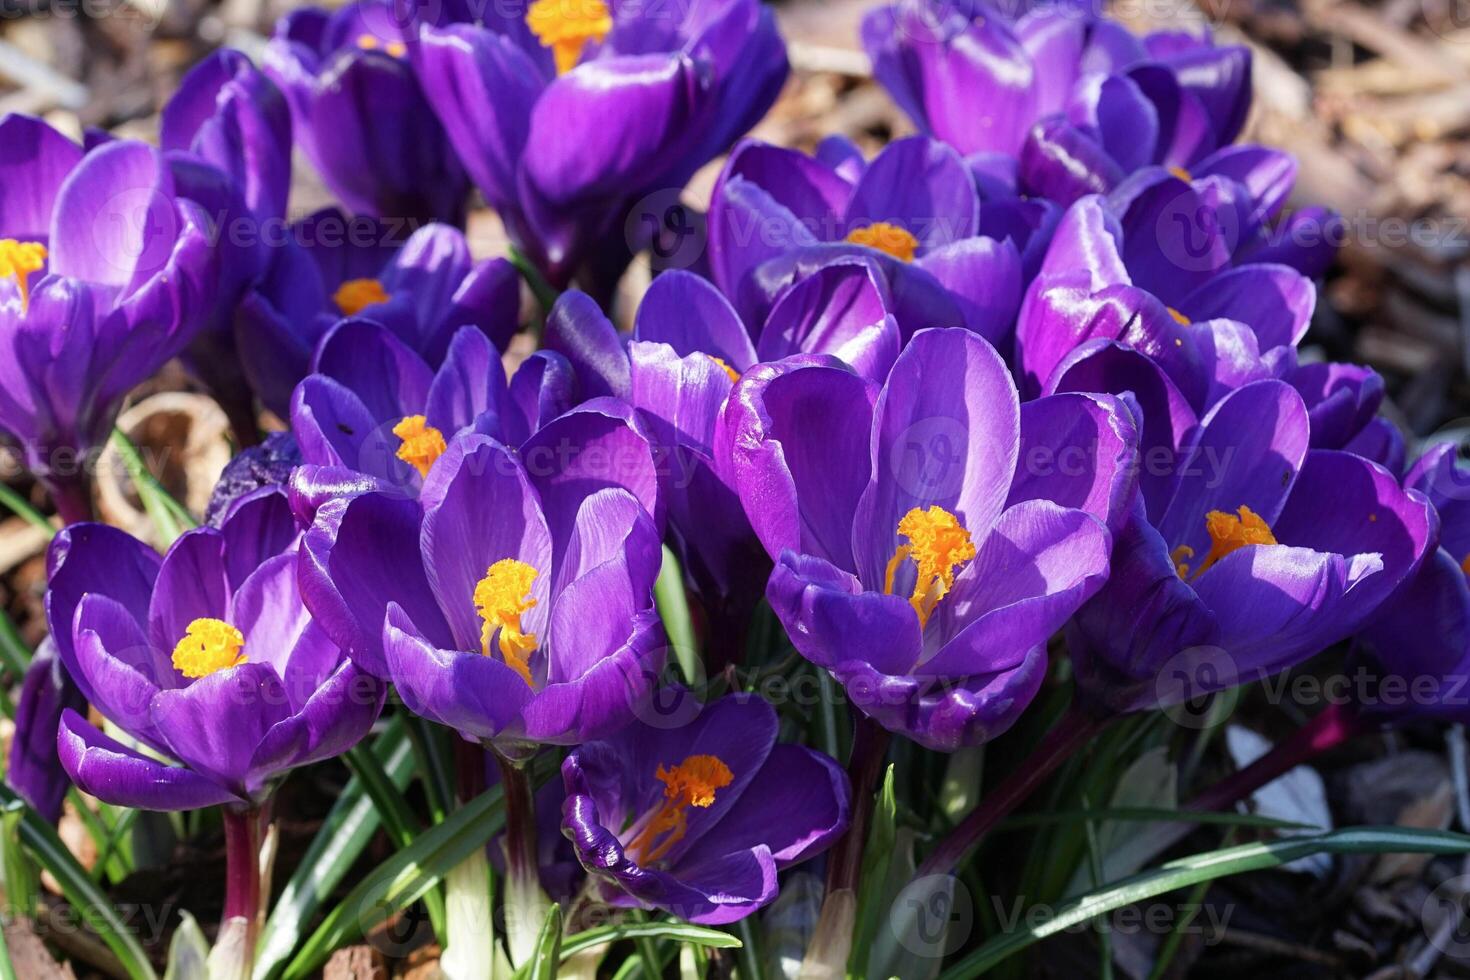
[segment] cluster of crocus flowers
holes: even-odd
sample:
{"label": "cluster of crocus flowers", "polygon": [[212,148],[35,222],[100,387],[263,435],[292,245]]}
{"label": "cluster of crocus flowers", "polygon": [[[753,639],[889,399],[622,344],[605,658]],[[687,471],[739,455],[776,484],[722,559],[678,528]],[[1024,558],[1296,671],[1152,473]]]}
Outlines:
{"label": "cluster of crocus flowers", "polygon": [[[1196,802],[1215,806],[1312,745],[1406,717],[1466,718],[1447,693],[1465,667],[1470,621],[1470,494],[1448,448],[1433,449],[1400,479],[1407,447],[1379,411],[1385,381],[1366,367],[1314,362],[1301,352],[1331,241],[1292,234],[1329,215],[1285,209],[1296,167],[1284,153],[1233,143],[1248,109],[1249,54],[1190,34],[1133,35],[1103,18],[1054,6],[1011,18],[980,3],[906,3],[870,13],[862,34],[878,78],[922,130],[869,155],[835,135],[808,153],[741,138],[773,103],[788,68],[771,10],[754,0],[705,0],[685,7],[563,0],[486,7],[359,0],[335,12],[299,9],[282,21],[258,69],[240,52],[216,52],[189,73],[162,113],[161,147],[98,139],[83,148],[28,116],[0,120],[0,434],[20,444],[67,520],[48,557],[49,640],[26,675],[9,779],[34,807],[54,818],[66,783],[114,804],[152,809],[224,808],[232,869],[258,868],[260,821],[285,773],[352,749],[386,709],[455,735],[461,802],[481,791],[488,753],[505,807],[503,904],[521,914],[552,878],[573,922],[593,902],[727,925],[772,903],[789,869],[829,849],[823,935],[840,933],[888,743],[943,754],[993,741],[1026,715],[1048,678],[1066,677],[1073,705],[1020,770],[923,855],[923,869],[943,872],[1070,753],[1110,720],[1277,674],[1353,636],[1376,678],[1435,677],[1427,708],[1360,703],[1319,718],[1290,749]],[[258,438],[256,402],[288,427],[230,462],[205,517],[161,555],[127,533],[91,521],[84,485],[56,463],[102,444],[127,393],[180,354],[230,412],[242,445]],[[833,679],[854,722],[849,766],[792,739],[779,706],[736,686],[748,649],[778,659],[777,624],[796,652],[775,667]],[[707,251],[685,269],[660,269],[634,309],[613,309],[614,286],[696,170],[727,151],[706,213]],[[442,939],[451,976],[478,954],[463,921],[490,898],[479,848],[448,879],[459,917]],[[300,145],[341,204],[287,223],[291,152]],[[517,244],[509,259],[476,254],[463,228],[473,183]],[[681,602],[698,646],[680,664],[688,688],[663,682]],[[232,870],[226,918],[256,921],[259,881]],[[541,920],[512,926],[511,960],[524,967]],[[523,278],[544,306],[539,329],[521,332]],[[535,797],[529,774],[538,758],[562,772]],[[695,709],[671,719],[650,706],[669,696]],[[240,224],[283,235],[243,241]]]}

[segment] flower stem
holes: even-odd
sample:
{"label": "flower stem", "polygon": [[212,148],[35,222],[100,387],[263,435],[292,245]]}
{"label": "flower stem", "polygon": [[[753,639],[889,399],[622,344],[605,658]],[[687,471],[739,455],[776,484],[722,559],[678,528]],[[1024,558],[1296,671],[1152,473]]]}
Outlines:
{"label": "flower stem", "polygon": [[506,867],[504,910],[506,931],[512,965],[518,967],[534,957],[543,920],[550,903],[542,891],[539,879],[534,800],[526,766],[529,760],[515,761],[492,748],[498,765],[505,804],[506,826],[504,840]]}
{"label": "flower stem", "polygon": [[[485,849],[477,848],[450,871],[445,878],[446,900],[445,936],[440,937],[444,947],[439,969],[447,980],[466,980],[473,977],[496,976],[496,949],[493,920],[491,875]],[[485,752],[479,745],[454,735],[455,795],[461,806],[477,797],[485,788]]]}
{"label": "flower stem", "polygon": [[1028,757],[945,837],[919,868],[915,878],[951,873],[983,837],[1042,785],[1057,768],[1085,744],[1104,730],[1114,718],[1097,716],[1074,703],[1064,716],[1048,731]]}
{"label": "flower stem", "polygon": [[222,808],[226,856],[226,892],[218,939],[209,959],[209,976],[231,980],[249,978],[252,970],[262,908],[261,847],[266,811],[257,807],[242,809]]}
{"label": "flower stem", "polygon": [[83,472],[65,477],[46,477],[44,482],[63,524],[68,525],[96,520],[96,515],[93,500],[91,478]]}
{"label": "flower stem", "polygon": [[1360,716],[1349,706],[1334,703],[1253,762],[1203,791],[1186,805],[1183,809],[1199,812],[1222,810],[1245,798],[1290,770],[1343,743],[1363,730],[1365,726]]}
{"label": "flower stem", "polygon": [[801,968],[801,977],[835,977],[844,976],[852,945],[856,910],[856,894],[875,801],[876,790],[891,738],[890,733],[865,715],[857,714],[848,774],[853,794],[852,817],[847,831],[836,843],[828,856],[827,877],[824,902]]}

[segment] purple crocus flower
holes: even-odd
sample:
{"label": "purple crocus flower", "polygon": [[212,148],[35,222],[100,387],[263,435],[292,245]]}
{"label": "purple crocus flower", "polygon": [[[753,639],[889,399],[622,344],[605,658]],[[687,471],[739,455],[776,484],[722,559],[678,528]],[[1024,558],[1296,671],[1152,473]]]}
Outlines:
{"label": "purple crocus flower", "polygon": [[75,525],[59,534],[49,555],[48,619],[62,661],[90,703],[144,747],[180,765],[165,762],[109,738],[74,711],[64,712],[57,744],[63,767],[81,789],[112,804],[158,810],[183,810],[218,804],[246,807],[261,804],[288,770],[341,753],[364,736],[380,712],[386,688],[347,660],[305,611],[296,582],[298,531],[283,492],[269,488],[239,501],[220,527],[187,531],[163,557],[125,533],[101,524]]}
{"label": "purple crocus flower", "polygon": [[673,728],[636,723],[607,738],[581,745],[568,756],[562,769],[566,791],[562,827],[586,870],[608,884],[602,896],[613,906],[662,910],[690,922],[716,925],[737,921],[773,901],[778,893],[778,872],[824,851],[848,827],[852,793],[846,776],[831,758],[802,746],[777,744],[778,718],[769,704],[751,695],[730,695],[710,703],[690,722]]}
{"label": "purple crocus flower", "polygon": [[6,783],[51,824],[60,818],[64,796],[71,782],[58,760],[56,749],[58,728],[63,712],[69,710],[81,712],[86,710],[86,702],[77,686],[60,663],[54,640],[48,637],[37,650],[25,673],[17,706],[15,724],[5,776]]}
{"label": "purple crocus flower", "polygon": [[920,136],[893,141],[868,164],[850,144],[828,140],[816,157],[748,140],[733,152],[714,189],[708,219],[711,276],[749,325],[763,324],[781,293],[825,264],[846,256],[866,257],[882,272],[891,307],[906,338],[919,328],[963,325],[997,343],[1007,342],[1022,288],[1021,250],[1031,244],[1032,222],[1046,224],[1013,198],[1001,197],[994,208],[982,199],[976,176],[951,148]]}
{"label": "purple crocus flower", "polygon": [[574,381],[569,363],[554,352],[538,351],[522,363],[508,385],[498,352],[478,329],[461,328],[437,372],[382,325],[356,319],[343,321],[325,337],[314,360],[314,372],[297,387],[291,416],[304,464],[291,479],[298,511],[306,515],[326,500],[370,488],[398,495],[417,495],[447,447],[460,434],[476,432],[517,448],[529,465],[566,467],[589,479],[604,477],[632,490],[654,516],[659,516],[658,464],[628,405],[613,398],[595,398],[573,405]]}
{"label": "purple crocus flower", "polygon": [[671,202],[696,170],[727,148],[765,114],[785,81],[789,64],[770,9],[755,0],[708,0],[671,6],[606,3],[601,0],[538,0],[487,9],[480,23],[425,26],[410,52],[427,96],[467,170],[522,247],[558,289],[574,278],[600,298],[608,296],[631,255],[650,241],[666,208],[657,205],[643,215],[633,205],[648,195],[663,191]]}
{"label": "purple crocus flower", "polygon": [[1140,37],[1083,6],[1045,4],[1014,18],[980,0],[952,4],[931,0],[906,0],[868,13],[861,32],[877,78],[922,131],[946,141],[965,154],[1030,155],[1037,140],[1050,150],[1056,129],[1066,130],[1074,170],[1089,165],[1121,176],[1146,163],[1186,166],[1234,139],[1244,123],[1250,100],[1250,53],[1244,46],[1217,46],[1206,36],[1164,31]]}
{"label": "purple crocus flower", "polygon": [[1422,563],[1438,532],[1433,509],[1418,492],[1404,492],[1389,472],[1348,452],[1310,448],[1308,411],[1292,386],[1271,379],[1250,383],[1228,394],[1199,420],[1164,373],[1140,353],[1113,344],[1107,356],[1095,356],[1061,378],[1062,387],[1129,393],[1143,417],[1141,493],[1115,541],[1111,577],[1073,620],[1068,637],[1084,698],[1093,706],[1122,712],[1182,700],[1274,674],[1353,634]]}
{"label": "purple crocus flower", "polygon": [[295,224],[272,252],[271,263],[259,285],[242,301],[237,328],[237,341],[244,368],[264,405],[284,417],[295,385],[308,373],[311,357],[324,334],[343,317],[361,317],[381,324],[436,368],[445,360],[453,334],[462,327],[475,326],[501,350],[519,328],[520,280],[515,268],[503,258],[474,261],[463,233],[445,225],[427,225],[402,240],[394,224],[345,216],[330,208]]}
{"label": "purple crocus flower", "polygon": [[409,710],[456,730],[469,740],[492,741],[503,756],[522,758],[528,745],[577,743],[608,734],[627,723],[650,692],[666,650],[651,592],[661,564],[660,534],[645,502],[656,497],[656,485],[645,469],[620,470],[619,461],[629,459],[599,413],[565,415],[561,440],[543,450],[515,452],[485,435],[471,432],[454,439],[429,471],[418,500],[376,490],[324,504],[306,535],[300,573],[304,598],[323,628],[347,649],[361,669],[393,682]]}
{"label": "purple crocus flower", "polygon": [[203,216],[195,205],[176,199],[173,180],[161,154],[137,141],[114,141],[87,154],[42,121],[13,114],[0,121],[0,242],[0,433],[20,444],[26,463],[48,487],[67,521],[88,519],[85,458],[106,440],[125,394],[186,347],[206,312],[217,269]]}
{"label": "purple crocus flower", "polygon": [[268,234],[283,227],[291,176],[291,117],[284,97],[276,86],[239,51],[223,48],[208,56],[182,77],[177,91],[162,110],[160,140],[181,196],[197,202],[210,217],[221,260],[221,272],[209,321],[188,349],[187,363],[230,415],[238,435],[253,441],[255,433],[252,393],[239,362],[233,327],[236,307],[245,292],[265,270],[269,257]]}
{"label": "purple crocus flower", "polygon": [[1007,729],[1035,694],[1046,670],[1046,642],[1107,577],[1111,525],[1123,516],[1134,491],[1134,417],[1116,398],[1076,395],[1019,404],[1014,384],[994,349],[967,330],[927,330],[914,335],[881,389],[835,364],[792,359],[758,368],[742,379],[725,412],[722,438],[746,512],[776,564],[766,595],[799,652],[834,675],[859,709],[886,728],[942,752],[987,740]]}
{"label": "purple crocus flower", "polygon": [[1373,654],[1365,659],[1378,688],[1354,706],[1361,717],[1382,723],[1430,717],[1462,722],[1470,718],[1470,573],[1470,474],[1459,464],[1457,444],[1441,442],[1429,448],[1404,477],[1404,487],[1423,494],[1434,507],[1440,521],[1439,547],[1427,557],[1418,572],[1379,610],[1362,634]]}
{"label": "purple crocus flower", "polygon": [[[1235,264],[1224,219],[1195,222],[1200,214],[1236,214],[1244,205],[1234,187],[1210,180],[1191,185],[1171,177],[1131,200],[1120,215],[1108,200],[1092,195],[1075,203],[1062,219],[1040,271],[1023,302],[1017,326],[1015,359],[1023,391],[1031,395],[1044,389],[1089,340],[1123,341],[1157,361],[1195,410],[1201,412],[1227,392],[1249,381],[1277,376],[1295,365],[1295,347],[1308,327],[1316,296],[1314,284],[1294,268],[1278,264]],[[1180,228],[1173,218],[1187,219]]]}
{"label": "purple crocus flower", "polygon": [[410,62],[408,48],[412,44],[418,14],[391,0],[356,0],[332,12],[314,6],[294,10],[281,19],[265,52],[262,67],[288,97],[297,140],[333,192],[354,214],[463,226],[469,180],[450,148],[443,128],[430,109]]}
{"label": "purple crocus flower", "polygon": [[884,275],[866,255],[838,256],[779,295],[759,333],[753,336],[727,299],[708,280],[678,269],[656,276],[638,308],[633,335],[625,340],[587,295],[571,292],[560,298],[547,320],[546,344],[565,355],[576,372],[582,394],[614,395],[635,406],[664,464],[664,497],[684,570],[706,613],[713,661],[718,665],[738,659],[744,649],[745,631],[769,574],[769,562],[745,517],[723,458],[715,451],[716,427],[724,405],[740,375],[758,363],[800,353],[829,354],[843,359],[866,377],[883,378],[899,352],[900,334]]}

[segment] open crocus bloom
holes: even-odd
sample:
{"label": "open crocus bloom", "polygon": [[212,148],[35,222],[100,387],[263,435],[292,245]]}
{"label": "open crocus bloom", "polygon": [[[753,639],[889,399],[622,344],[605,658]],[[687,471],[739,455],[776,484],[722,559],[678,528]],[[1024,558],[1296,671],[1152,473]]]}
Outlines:
{"label": "open crocus bloom", "polygon": [[408,708],[477,740],[495,740],[502,753],[516,753],[526,744],[572,744],[606,734],[628,722],[653,687],[666,652],[651,592],[661,564],[660,534],[642,500],[656,500],[657,486],[641,464],[621,473],[617,448],[586,454],[550,451],[517,453],[486,436],[472,433],[455,438],[429,472],[418,501],[376,491],[323,505],[306,537],[300,573],[307,603],[328,633],[344,645],[361,668],[393,682]]}
{"label": "open crocus bloom", "polygon": [[436,372],[383,327],[365,320],[347,320],[335,327],[318,348],[314,372],[297,387],[291,415],[304,463],[291,476],[292,505],[307,524],[321,503],[373,489],[394,496],[417,496],[432,470],[458,435],[479,432],[513,448],[545,479],[583,480],[626,488],[661,523],[660,464],[629,404],[611,397],[594,397],[573,405],[576,380],[568,360],[552,351],[538,351],[523,361],[508,385],[499,354],[478,330],[464,327],[457,333],[442,366]]}
{"label": "open crocus bloom", "polygon": [[417,25],[391,0],[355,0],[332,12],[315,6],[294,10],[281,19],[263,57],[263,69],[288,97],[296,138],[329,187],[354,214],[463,226],[469,183],[421,89],[407,54]]}
{"label": "open crocus bloom", "polygon": [[906,337],[921,327],[964,325],[996,342],[1007,338],[1021,290],[1021,252],[1031,237],[1016,223],[1018,202],[997,203],[994,223],[987,222],[990,203],[982,204],[975,177],[954,150],[932,139],[913,137],[892,142],[869,163],[849,144],[827,141],[818,156],[747,140],[734,150],[713,191],[708,221],[711,276],[749,325],[764,324],[780,295],[796,282],[839,257],[855,255],[869,259],[883,274],[892,310]]}
{"label": "open crocus bloom", "polygon": [[[1314,284],[1295,269],[1279,264],[1234,264],[1232,221],[1218,215],[1237,215],[1248,203],[1235,193],[1241,185],[1206,180],[1193,185],[1172,177],[1134,198],[1120,215],[1107,200],[1093,195],[1077,201],[1063,217],[1036,280],[1030,285],[1017,323],[1015,360],[1024,392],[1041,392],[1086,341],[1123,341],[1157,361],[1197,413],[1218,401],[1223,394],[1251,380],[1275,377],[1295,365],[1295,346],[1307,329],[1315,302]],[[1182,225],[1173,219],[1209,213],[1218,217]]]}
{"label": "open crocus bloom", "polygon": [[1047,641],[1106,578],[1111,523],[1119,519],[1133,493],[1134,422],[1116,398],[1073,395],[1019,405],[1013,382],[994,349],[968,330],[921,330],[901,354],[881,390],[832,362],[814,364],[797,359],[759,367],[743,379],[725,410],[718,451],[728,453],[745,510],[776,563],[766,594],[799,652],[838,678],[857,707],[885,727],[941,751],[984,741],[1007,729],[1034,695],[1045,671]]}
{"label": "open crocus bloom", "polygon": [[58,743],[62,764],[79,788],[112,804],[159,810],[181,810],[216,804],[254,805],[264,801],[287,770],[341,753],[365,735],[380,712],[386,687],[353,665],[306,613],[296,583],[298,533],[283,492],[274,487],[242,499],[219,527],[186,531],[162,559],[146,545],[119,530],[96,524],[75,525],[59,534],[51,550],[47,614],[62,661],[90,703],[142,746],[182,765],[176,766],[110,739],[74,711],[64,712]]}
{"label": "open crocus bloom", "polygon": [[1129,393],[1150,423],[1143,429],[1141,493],[1129,520],[1115,538],[1112,572],[1105,586],[1080,610],[1067,635],[1085,697],[1109,710],[1136,710],[1192,697],[1270,676],[1355,633],[1422,562],[1438,531],[1433,509],[1418,492],[1405,492],[1382,467],[1345,452],[1309,449],[1308,412],[1297,391],[1276,379],[1253,382],[1227,395],[1198,423],[1158,367],[1132,350],[1114,348],[1109,358],[1094,358],[1064,379],[1069,386]]}
{"label": "open crocus bloom", "polygon": [[1234,139],[1244,122],[1250,101],[1250,52],[1243,46],[1216,47],[1208,37],[1170,31],[1138,37],[1122,26],[1069,5],[1041,5],[1014,19],[984,2],[941,3],[936,0],[907,1],[868,12],[863,24],[863,41],[878,79],[921,130],[948,142],[965,154],[996,153],[1019,157],[1036,123],[1043,120],[1073,127],[1088,154],[1078,152],[1072,166],[1078,170],[1099,156],[1112,170],[1124,173],[1143,163],[1186,165]]}
{"label": "open crocus bloom", "polygon": [[0,431],[21,444],[28,465],[53,488],[84,468],[78,461],[106,439],[125,394],[185,347],[203,319],[217,270],[204,216],[196,206],[176,199],[173,180],[161,153],[136,141],[115,141],[88,154],[41,121],[13,114],[0,121],[0,281]]}
{"label": "open crocus bloom", "polygon": [[478,23],[423,27],[419,43],[409,48],[428,98],[471,176],[522,246],[555,287],[565,287],[574,275],[599,298],[608,295],[631,255],[656,232],[665,207],[630,216],[630,207],[650,193],[684,186],[697,169],[726,149],[767,112],[784,82],[789,67],[771,10],[756,0],[706,0],[670,7],[597,0],[539,0],[488,7]]}
{"label": "open crocus bloom", "polygon": [[819,854],[847,829],[851,804],[849,780],[832,759],[806,747],[776,743],[778,720],[770,705],[756,696],[731,695],[705,705],[695,719],[672,729],[637,722],[606,739],[582,744],[567,757],[562,769],[566,792],[561,826],[587,871],[613,886],[602,895],[612,905],[661,910],[694,923],[723,924],[743,918],[776,898],[778,871]]}
{"label": "open crocus bloom", "polygon": [[519,328],[520,279],[513,266],[504,258],[473,260],[464,233],[443,224],[427,225],[403,239],[393,224],[346,216],[327,208],[292,226],[272,253],[266,275],[241,304],[236,333],[240,355],[252,385],[268,409],[285,415],[294,386],[306,375],[314,352],[326,332],[344,316],[379,322],[435,369],[445,361],[452,336],[462,327],[474,326],[502,351]]}

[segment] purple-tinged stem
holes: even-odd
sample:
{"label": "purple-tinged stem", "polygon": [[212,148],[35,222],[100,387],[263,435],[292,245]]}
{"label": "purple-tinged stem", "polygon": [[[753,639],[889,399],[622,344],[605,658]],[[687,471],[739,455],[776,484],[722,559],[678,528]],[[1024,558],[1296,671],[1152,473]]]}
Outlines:
{"label": "purple-tinged stem", "polygon": [[1186,805],[1185,810],[1203,812],[1222,810],[1245,798],[1290,770],[1341,744],[1365,729],[1362,719],[1349,705],[1333,704],[1253,762],[1205,790]]}
{"label": "purple-tinged stem", "polygon": [[801,969],[801,976],[844,976],[851,955],[856,907],[856,897],[879,781],[891,736],[888,731],[866,716],[858,713],[855,719],[854,740],[847,771],[853,794],[850,826],[829,852],[824,900]]}
{"label": "purple-tinged stem", "polygon": [[506,888],[504,904],[507,937],[513,966],[521,966],[533,955],[544,915],[549,905],[540,888],[534,799],[527,769],[529,759],[518,763],[492,748],[499,768],[506,817],[504,842],[506,862]]}
{"label": "purple-tinged stem", "polygon": [[969,815],[945,837],[919,868],[916,877],[951,873],[979,841],[1041,786],[1056,769],[1084,745],[1104,730],[1117,716],[1101,717],[1075,705],[1050,729],[1027,758],[971,811]]}
{"label": "purple-tinged stem", "polygon": [[91,477],[83,472],[65,477],[48,477],[43,480],[58,514],[64,525],[68,525],[92,521],[97,519],[93,500]]}
{"label": "purple-tinged stem", "polygon": [[246,924],[245,956],[250,957],[253,953],[261,907],[261,884],[260,863],[263,823],[263,811],[258,808],[241,809],[225,808],[222,810],[225,835],[226,859],[226,890],[222,922],[227,922],[233,918],[243,918]]}
{"label": "purple-tinged stem", "polygon": [[876,797],[876,791],[891,737],[888,731],[864,715],[859,714],[856,719],[853,746],[848,767],[848,774],[853,794],[852,815],[848,830],[836,843],[829,855],[826,894],[831,895],[842,889],[851,889],[857,887]]}

